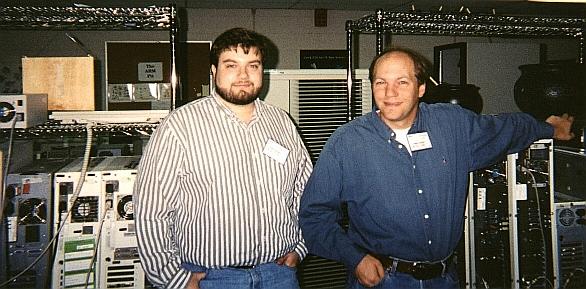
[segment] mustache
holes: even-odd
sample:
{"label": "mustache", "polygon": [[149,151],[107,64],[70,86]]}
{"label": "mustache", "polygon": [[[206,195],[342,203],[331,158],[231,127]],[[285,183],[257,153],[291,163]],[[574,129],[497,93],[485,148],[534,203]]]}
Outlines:
{"label": "mustache", "polygon": [[249,81],[245,81],[241,82],[237,82],[232,84],[234,86],[249,86],[253,85],[253,83]]}

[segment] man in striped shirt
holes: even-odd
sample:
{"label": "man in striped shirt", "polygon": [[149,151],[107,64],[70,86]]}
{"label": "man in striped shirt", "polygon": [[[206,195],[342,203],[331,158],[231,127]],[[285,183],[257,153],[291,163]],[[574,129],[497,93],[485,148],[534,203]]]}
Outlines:
{"label": "man in striped shirt", "polygon": [[173,111],[162,122],[152,136],[139,165],[134,194],[136,231],[142,265],[148,278],[155,286],[170,288],[281,288],[299,288],[295,267],[307,253],[298,224],[299,200],[312,169],[309,155],[293,123],[285,112],[258,99],[261,90],[266,47],[264,37],[250,30],[235,28],[222,33],[213,43],[210,55],[212,74],[215,88],[211,96],[196,100]]}

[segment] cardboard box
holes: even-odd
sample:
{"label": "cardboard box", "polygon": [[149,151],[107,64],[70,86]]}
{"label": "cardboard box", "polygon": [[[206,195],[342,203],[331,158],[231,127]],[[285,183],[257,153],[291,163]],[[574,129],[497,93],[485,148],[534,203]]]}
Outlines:
{"label": "cardboard box", "polygon": [[48,95],[48,111],[91,111],[95,110],[95,83],[94,58],[90,56],[84,57],[26,57],[22,58],[23,79],[23,94],[36,93],[43,93]]}

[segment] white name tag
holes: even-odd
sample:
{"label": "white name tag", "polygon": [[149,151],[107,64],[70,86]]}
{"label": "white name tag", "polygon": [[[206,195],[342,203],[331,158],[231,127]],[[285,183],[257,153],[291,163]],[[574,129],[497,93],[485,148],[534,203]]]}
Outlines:
{"label": "white name tag", "polygon": [[416,133],[407,135],[407,137],[411,151],[417,151],[432,148],[432,145],[427,132],[422,132],[420,133]]}
{"label": "white name tag", "polygon": [[263,154],[264,154],[278,162],[282,164],[284,164],[288,156],[289,152],[289,150],[279,144],[271,139],[269,139],[265,145],[264,149],[263,150]]}

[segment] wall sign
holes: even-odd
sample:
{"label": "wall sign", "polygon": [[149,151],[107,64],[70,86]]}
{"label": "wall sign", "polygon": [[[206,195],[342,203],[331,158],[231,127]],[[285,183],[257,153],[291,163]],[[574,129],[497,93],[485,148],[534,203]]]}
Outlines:
{"label": "wall sign", "polygon": [[163,62],[147,62],[145,63],[138,63],[138,80],[143,82],[162,81],[163,79]]}

